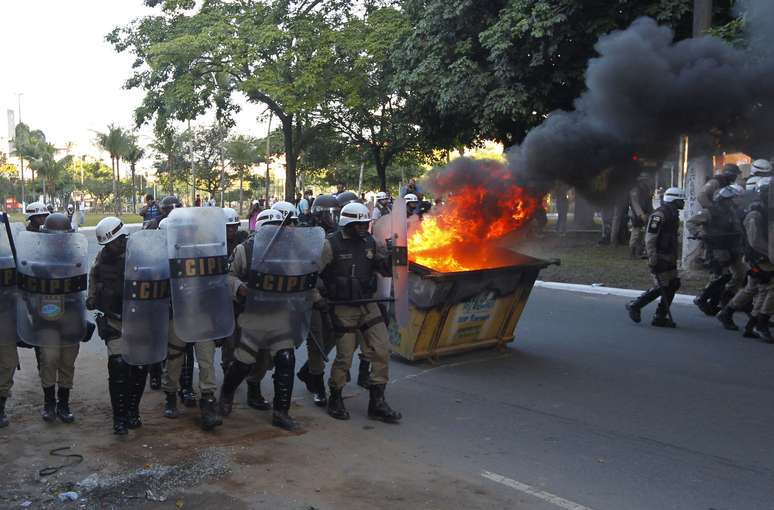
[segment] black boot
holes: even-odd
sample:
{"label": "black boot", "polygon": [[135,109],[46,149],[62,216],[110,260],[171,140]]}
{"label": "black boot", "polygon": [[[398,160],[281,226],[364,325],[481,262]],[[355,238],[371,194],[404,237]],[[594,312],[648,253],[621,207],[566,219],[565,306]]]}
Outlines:
{"label": "black boot", "polygon": [[173,392],[166,392],[166,399],[164,411],[164,417],[172,419],[178,418],[179,414],[177,407],[177,395]]}
{"label": "black boot", "polygon": [[124,435],[128,434],[127,422],[128,414],[129,386],[129,376],[130,368],[128,364],[124,362],[120,355],[113,355],[108,358],[109,392],[113,414],[113,432],[117,435]]}
{"label": "black boot", "polygon": [[626,304],[625,306],[631,320],[636,323],[641,323],[641,309],[654,300],[661,294],[660,289],[656,288],[653,288],[646,291],[636,299]]}
{"label": "black boot", "polygon": [[290,409],[294,379],[295,358],[293,349],[284,349],[277,352],[274,358],[274,362],[275,368],[273,376],[274,384],[274,393],[272,425],[288,431],[296,431],[301,425],[288,414]]}
{"label": "black boot", "polygon": [[328,401],[328,414],[335,419],[344,420],[349,420],[350,415],[345,406],[344,403],[341,389],[336,389],[331,385],[329,389],[330,391],[330,395]]}
{"label": "black boot", "polygon": [[762,314],[758,314],[756,321],[756,324],[754,328],[754,332],[759,336],[760,340],[768,344],[774,344],[774,338],[771,333],[769,327],[769,322],[770,316]]}
{"label": "black boot", "polygon": [[313,400],[316,406],[321,407],[327,407],[327,396],[324,383],[324,378],[322,374],[315,375],[310,373],[308,363],[305,363],[296,375],[305,385],[308,391],[313,394]]}
{"label": "black boot", "polygon": [[44,393],[44,407],[41,413],[42,419],[47,422],[54,422],[56,418],[57,407],[56,402],[56,390],[55,386],[51,386],[43,389]]}
{"label": "black boot", "polygon": [[254,409],[263,411],[271,409],[271,404],[263,397],[260,386],[260,382],[252,381],[247,381],[247,393],[246,402],[248,406]]}
{"label": "black boot", "polygon": [[70,388],[58,387],[57,398],[56,415],[65,423],[74,423],[75,418],[69,407]]}
{"label": "black boot", "polygon": [[187,344],[185,349],[184,360],[179,381],[180,387],[179,394],[181,401],[185,407],[193,408],[197,406],[196,396],[193,387],[194,353],[192,344]]}
{"label": "black boot", "polygon": [[374,384],[369,387],[370,395],[368,410],[368,418],[373,419],[380,420],[386,423],[398,423],[402,418],[402,414],[390,408],[384,397],[385,389],[385,384],[378,385]]}
{"label": "black boot", "polygon": [[733,319],[734,309],[727,305],[717,314],[717,318],[726,330],[733,331],[737,331],[739,330],[738,326],[734,323]]}
{"label": "black boot", "polygon": [[148,368],[145,366],[130,366],[129,393],[129,400],[127,426],[130,429],[136,429],[142,427],[139,408],[144,391],[148,374]]}
{"label": "black boot", "polygon": [[744,327],[742,336],[746,338],[759,339],[758,335],[756,334],[754,330],[757,318],[750,315],[747,322]]}
{"label": "black boot", "polygon": [[157,390],[161,389],[162,383],[162,363],[158,363],[151,365],[149,370],[150,376],[150,388],[153,390]]}
{"label": "black boot", "polygon": [[361,355],[360,358],[359,368],[358,372],[357,385],[365,389],[369,389],[370,369],[370,363],[365,357]]}
{"label": "black boot", "polygon": [[234,395],[238,387],[245,378],[251,369],[251,365],[248,365],[237,360],[233,360],[228,366],[221,389],[219,404],[219,414],[224,417],[231,415],[232,410]]}
{"label": "black boot", "polygon": [[222,418],[218,415],[217,408],[217,402],[213,393],[203,393],[199,403],[201,414],[201,428],[206,431],[211,431],[216,427],[222,424]]}
{"label": "black boot", "polygon": [[0,428],[4,428],[8,426],[9,422],[5,412],[6,403],[7,399],[6,397],[0,397]]}
{"label": "black boot", "polygon": [[659,305],[655,314],[651,322],[652,326],[666,328],[676,328],[676,324],[671,318],[668,306],[664,305],[662,301]]}

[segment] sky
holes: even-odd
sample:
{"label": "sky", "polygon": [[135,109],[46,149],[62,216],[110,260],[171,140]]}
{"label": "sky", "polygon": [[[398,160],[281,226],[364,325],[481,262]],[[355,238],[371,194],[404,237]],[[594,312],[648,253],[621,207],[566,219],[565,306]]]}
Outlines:
{"label": "sky", "polygon": [[[143,0],[1,0],[0,31],[4,43],[0,45],[0,151],[8,152],[7,110],[14,110],[18,122],[17,93],[21,93],[21,118],[33,129],[42,129],[49,141],[59,148],[70,142],[75,144],[73,154],[109,158],[94,146],[95,131],[105,131],[108,124],[113,123],[128,128],[133,127],[133,111],[142,101],[143,91],[122,89],[131,72],[132,55],[116,53],[104,38],[115,26],[124,25],[134,19],[155,12],[143,5]],[[266,128],[257,124],[255,118],[262,110],[255,105],[244,110],[237,118],[237,132],[264,137]],[[149,144],[153,134],[149,126],[140,131],[140,144]],[[139,166],[150,166],[149,159]]]}

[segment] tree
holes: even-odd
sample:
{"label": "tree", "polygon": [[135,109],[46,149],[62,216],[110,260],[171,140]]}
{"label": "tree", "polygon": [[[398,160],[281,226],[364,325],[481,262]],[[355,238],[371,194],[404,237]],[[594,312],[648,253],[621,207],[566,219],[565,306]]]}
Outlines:
{"label": "tree", "polygon": [[413,29],[394,56],[399,83],[409,91],[408,111],[414,112],[416,121],[434,145],[449,149],[489,139],[500,141],[507,147],[520,142],[529,129],[541,123],[546,115],[557,109],[569,109],[584,87],[584,74],[589,59],[595,55],[594,46],[600,35],[628,26],[637,17],[647,15],[675,28],[679,37],[690,37],[692,0],[621,0],[614,2],[580,2],[572,0],[497,0],[482,2],[471,0],[403,0],[404,13],[413,21]]}
{"label": "tree", "polygon": [[97,145],[103,150],[110,154],[113,174],[112,178],[113,190],[113,194],[115,202],[115,212],[118,216],[121,211],[120,200],[118,190],[118,182],[120,179],[120,160],[127,154],[130,144],[130,136],[123,128],[110,124],[107,131],[103,133],[97,133]]}
{"label": "tree", "polygon": [[146,96],[136,115],[138,123],[145,123],[154,116],[161,118],[191,119],[215,105],[218,120],[225,121],[237,107],[231,101],[233,93],[240,92],[251,102],[265,105],[281,122],[286,160],[286,198],[293,199],[295,192],[297,160],[303,148],[304,132],[312,123],[313,113],[324,99],[326,87],[332,81],[332,49],[336,31],[348,16],[351,2],[343,0],[242,0],[238,2],[215,0],[204,2],[194,11],[195,1],[152,0],[148,5],[161,6],[161,14],[143,18],[125,27],[113,30],[107,38],[119,52],[130,51],[136,58],[133,74],[125,86],[146,90]]}
{"label": "tree", "polygon": [[154,165],[157,170],[157,174],[162,183],[167,185],[168,194],[174,194],[174,182],[188,168],[187,155],[185,149],[186,142],[185,137],[171,126],[167,125],[157,125],[155,131],[155,137],[150,146],[156,154],[156,157]]}
{"label": "tree", "polygon": [[405,14],[397,9],[390,7],[368,8],[364,18],[352,17],[340,31],[335,50],[337,75],[321,108],[321,116],[331,124],[348,144],[360,147],[371,159],[376,169],[382,191],[387,189],[387,169],[395,158],[418,143],[420,134],[418,126],[413,123],[406,110],[406,91],[398,86],[395,77],[395,67],[392,63],[392,54],[399,42],[407,36],[411,26]]}
{"label": "tree", "polygon": [[[41,157],[46,148],[46,138],[44,134],[41,130],[31,130],[25,123],[18,123],[15,129],[14,140],[14,155],[20,158],[22,167],[22,187],[24,180],[23,166],[25,160],[29,161]],[[35,170],[31,168],[31,178],[34,189],[35,174]]]}
{"label": "tree", "polygon": [[111,180],[111,169],[106,166],[102,161],[83,164],[84,176],[84,189],[90,193],[97,203],[97,206],[104,206],[108,199],[117,188]]}
{"label": "tree", "polygon": [[196,129],[193,138],[193,154],[196,171],[195,177],[196,181],[194,187],[198,190],[206,191],[210,196],[214,196],[217,190],[223,191],[228,182],[223,161],[223,156],[228,130],[217,123],[208,127]]}
{"label": "tree", "polygon": [[243,209],[243,187],[244,180],[250,178],[250,169],[257,163],[261,161],[258,151],[256,140],[242,135],[239,135],[232,138],[226,143],[225,150],[226,156],[230,163],[230,166],[234,169],[239,180],[239,211],[241,216]]}
{"label": "tree", "polygon": [[135,183],[136,164],[143,158],[145,157],[145,150],[137,144],[137,137],[133,135],[129,137],[129,143],[124,157],[130,165],[131,179],[131,190],[132,210],[136,215],[136,201],[137,195]]}

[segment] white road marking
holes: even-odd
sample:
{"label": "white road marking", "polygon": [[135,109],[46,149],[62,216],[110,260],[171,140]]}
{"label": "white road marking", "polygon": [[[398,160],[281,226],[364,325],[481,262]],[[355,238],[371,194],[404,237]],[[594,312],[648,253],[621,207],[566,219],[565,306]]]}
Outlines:
{"label": "white road marking", "polygon": [[[635,298],[642,294],[642,290],[623,289],[617,288],[590,285],[553,282],[549,282],[537,280],[534,287],[581,293],[599,295],[607,295],[631,298]],[[674,304],[689,305],[693,303],[694,296],[683,294],[676,294],[673,302]]]}
{"label": "white road marking", "polygon": [[593,510],[585,506],[565,499],[550,493],[544,491],[527,484],[513,480],[495,473],[484,471],[481,476],[490,480],[514,489],[520,492],[527,494],[556,506],[565,510]]}

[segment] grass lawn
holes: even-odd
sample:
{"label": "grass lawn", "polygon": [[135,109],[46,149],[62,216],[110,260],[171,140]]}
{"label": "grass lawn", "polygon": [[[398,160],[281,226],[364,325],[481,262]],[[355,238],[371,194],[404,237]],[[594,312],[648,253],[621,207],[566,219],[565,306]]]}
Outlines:
{"label": "grass lawn", "polygon": [[[83,226],[95,226],[103,218],[111,215],[108,213],[86,213]],[[131,223],[142,223],[142,216],[131,214],[125,214],[120,217],[124,223],[130,224]],[[20,213],[12,213],[10,216],[12,221],[25,223],[24,215]]]}
{"label": "grass lawn", "polygon": [[[604,286],[631,289],[645,289],[650,287],[652,283],[646,261],[642,260],[630,260],[628,246],[600,246],[596,244],[596,237],[580,237],[571,235],[567,237],[548,235],[544,239],[530,241],[525,244],[510,247],[525,254],[544,259],[560,258],[561,266],[551,266],[540,273],[539,279],[547,281],[583,284],[600,284]],[[701,274],[681,274],[682,286],[679,292],[687,294],[697,294],[710,276]]]}

